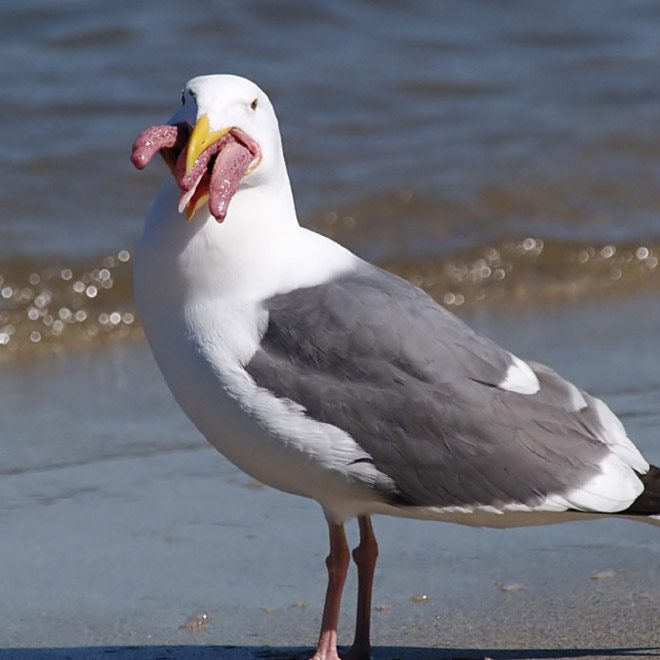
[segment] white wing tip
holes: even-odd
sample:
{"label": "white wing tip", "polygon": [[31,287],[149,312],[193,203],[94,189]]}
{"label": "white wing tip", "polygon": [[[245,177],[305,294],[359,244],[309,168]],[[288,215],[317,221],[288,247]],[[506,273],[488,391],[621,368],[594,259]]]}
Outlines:
{"label": "white wing tip", "polygon": [[530,395],[536,394],[540,389],[540,384],[536,375],[528,364],[510,353],[512,362],[507,370],[504,380],[497,386],[501,389],[521,394]]}

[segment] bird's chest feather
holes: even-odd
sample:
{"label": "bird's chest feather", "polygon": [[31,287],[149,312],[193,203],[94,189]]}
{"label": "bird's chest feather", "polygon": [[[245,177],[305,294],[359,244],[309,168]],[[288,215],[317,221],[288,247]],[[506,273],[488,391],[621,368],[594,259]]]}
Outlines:
{"label": "bird's chest feather", "polygon": [[154,314],[141,310],[146,333],[156,360],[179,405],[212,445],[241,469],[262,482],[279,489],[325,501],[327,493],[351,489],[352,476],[348,467],[365,455],[358,445],[342,430],[309,418],[296,402],[281,399],[256,384],[244,367],[258,347],[267,322],[267,313],[258,305],[225,300],[188,302],[164,322],[162,307]]}

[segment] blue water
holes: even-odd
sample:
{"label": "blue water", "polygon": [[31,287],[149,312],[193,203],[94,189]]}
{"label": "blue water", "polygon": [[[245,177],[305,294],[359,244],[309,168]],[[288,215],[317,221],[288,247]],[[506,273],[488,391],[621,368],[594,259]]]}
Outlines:
{"label": "blue water", "polygon": [[427,219],[414,212],[405,220],[411,233],[441,225],[449,242],[464,224],[472,235],[519,233],[571,239],[600,237],[604,240],[657,239],[658,153],[657,123],[660,94],[660,12],[652,1],[560,0],[552,3],[415,1],[406,3],[342,0],[327,4],[303,2],[130,2],[36,1],[0,7],[0,85],[5,92],[0,112],[5,129],[0,154],[6,175],[0,180],[0,256],[33,255],[94,256],[133,245],[161,173],[135,174],[126,160],[132,140],[146,126],[164,121],[177,106],[184,81],[200,73],[231,72],[251,77],[271,95],[278,111],[295,191],[301,214],[350,207],[398,189],[413,190],[435,210]]}

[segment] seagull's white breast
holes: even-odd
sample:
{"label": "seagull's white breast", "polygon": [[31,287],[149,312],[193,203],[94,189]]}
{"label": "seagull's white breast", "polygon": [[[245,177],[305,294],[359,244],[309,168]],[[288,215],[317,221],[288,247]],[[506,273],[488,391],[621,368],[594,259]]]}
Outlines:
{"label": "seagull's white breast", "polygon": [[196,227],[174,212],[171,204],[177,192],[165,188],[154,205],[136,255],[135,286],[139,314],[155,358],[177,402],[210,443],[238,467],[260,481],[281,490],[318,499],[328,510],[343,511],[345,500],[369,498],[365,489],[355,484],[345,467],[366,455],[347,433],[333,426],[310,419],[299,406],[258,387],[244,368],[257,350],[269,319],[262,303],[267,297],[303,286],[312,286],[355,266],[359,260],[344,248],[314,233],[297,227],[286,232],[286,245],[261,244],[256,240],[236,252],[241,258],[236,260],[222,250],[215,234],[220,229],[212,217]]}

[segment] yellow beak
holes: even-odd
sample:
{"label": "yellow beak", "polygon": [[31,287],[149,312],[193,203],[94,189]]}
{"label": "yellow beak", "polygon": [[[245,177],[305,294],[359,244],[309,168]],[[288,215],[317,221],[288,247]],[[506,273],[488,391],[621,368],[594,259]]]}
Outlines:
{"label": "yellow beak", "polygon": [[231,128],[222,129],[218,131],[211,132],[210,127],[210,122],[207,114],[203,114],[197,122],[189,139],[188,144],[186,158],[186,168],[185,172],[187,176],[192,169],[199,155],[207,148],[225,135],[230,132]]}
{"label": "yellow beak", "polygon": [[197,210],[199,209],[207,203],[209,199],[209,195],[207,192],[200,197],[193,206],[190,202],[186,205],[186,221],[189,222],[192,218]]}

